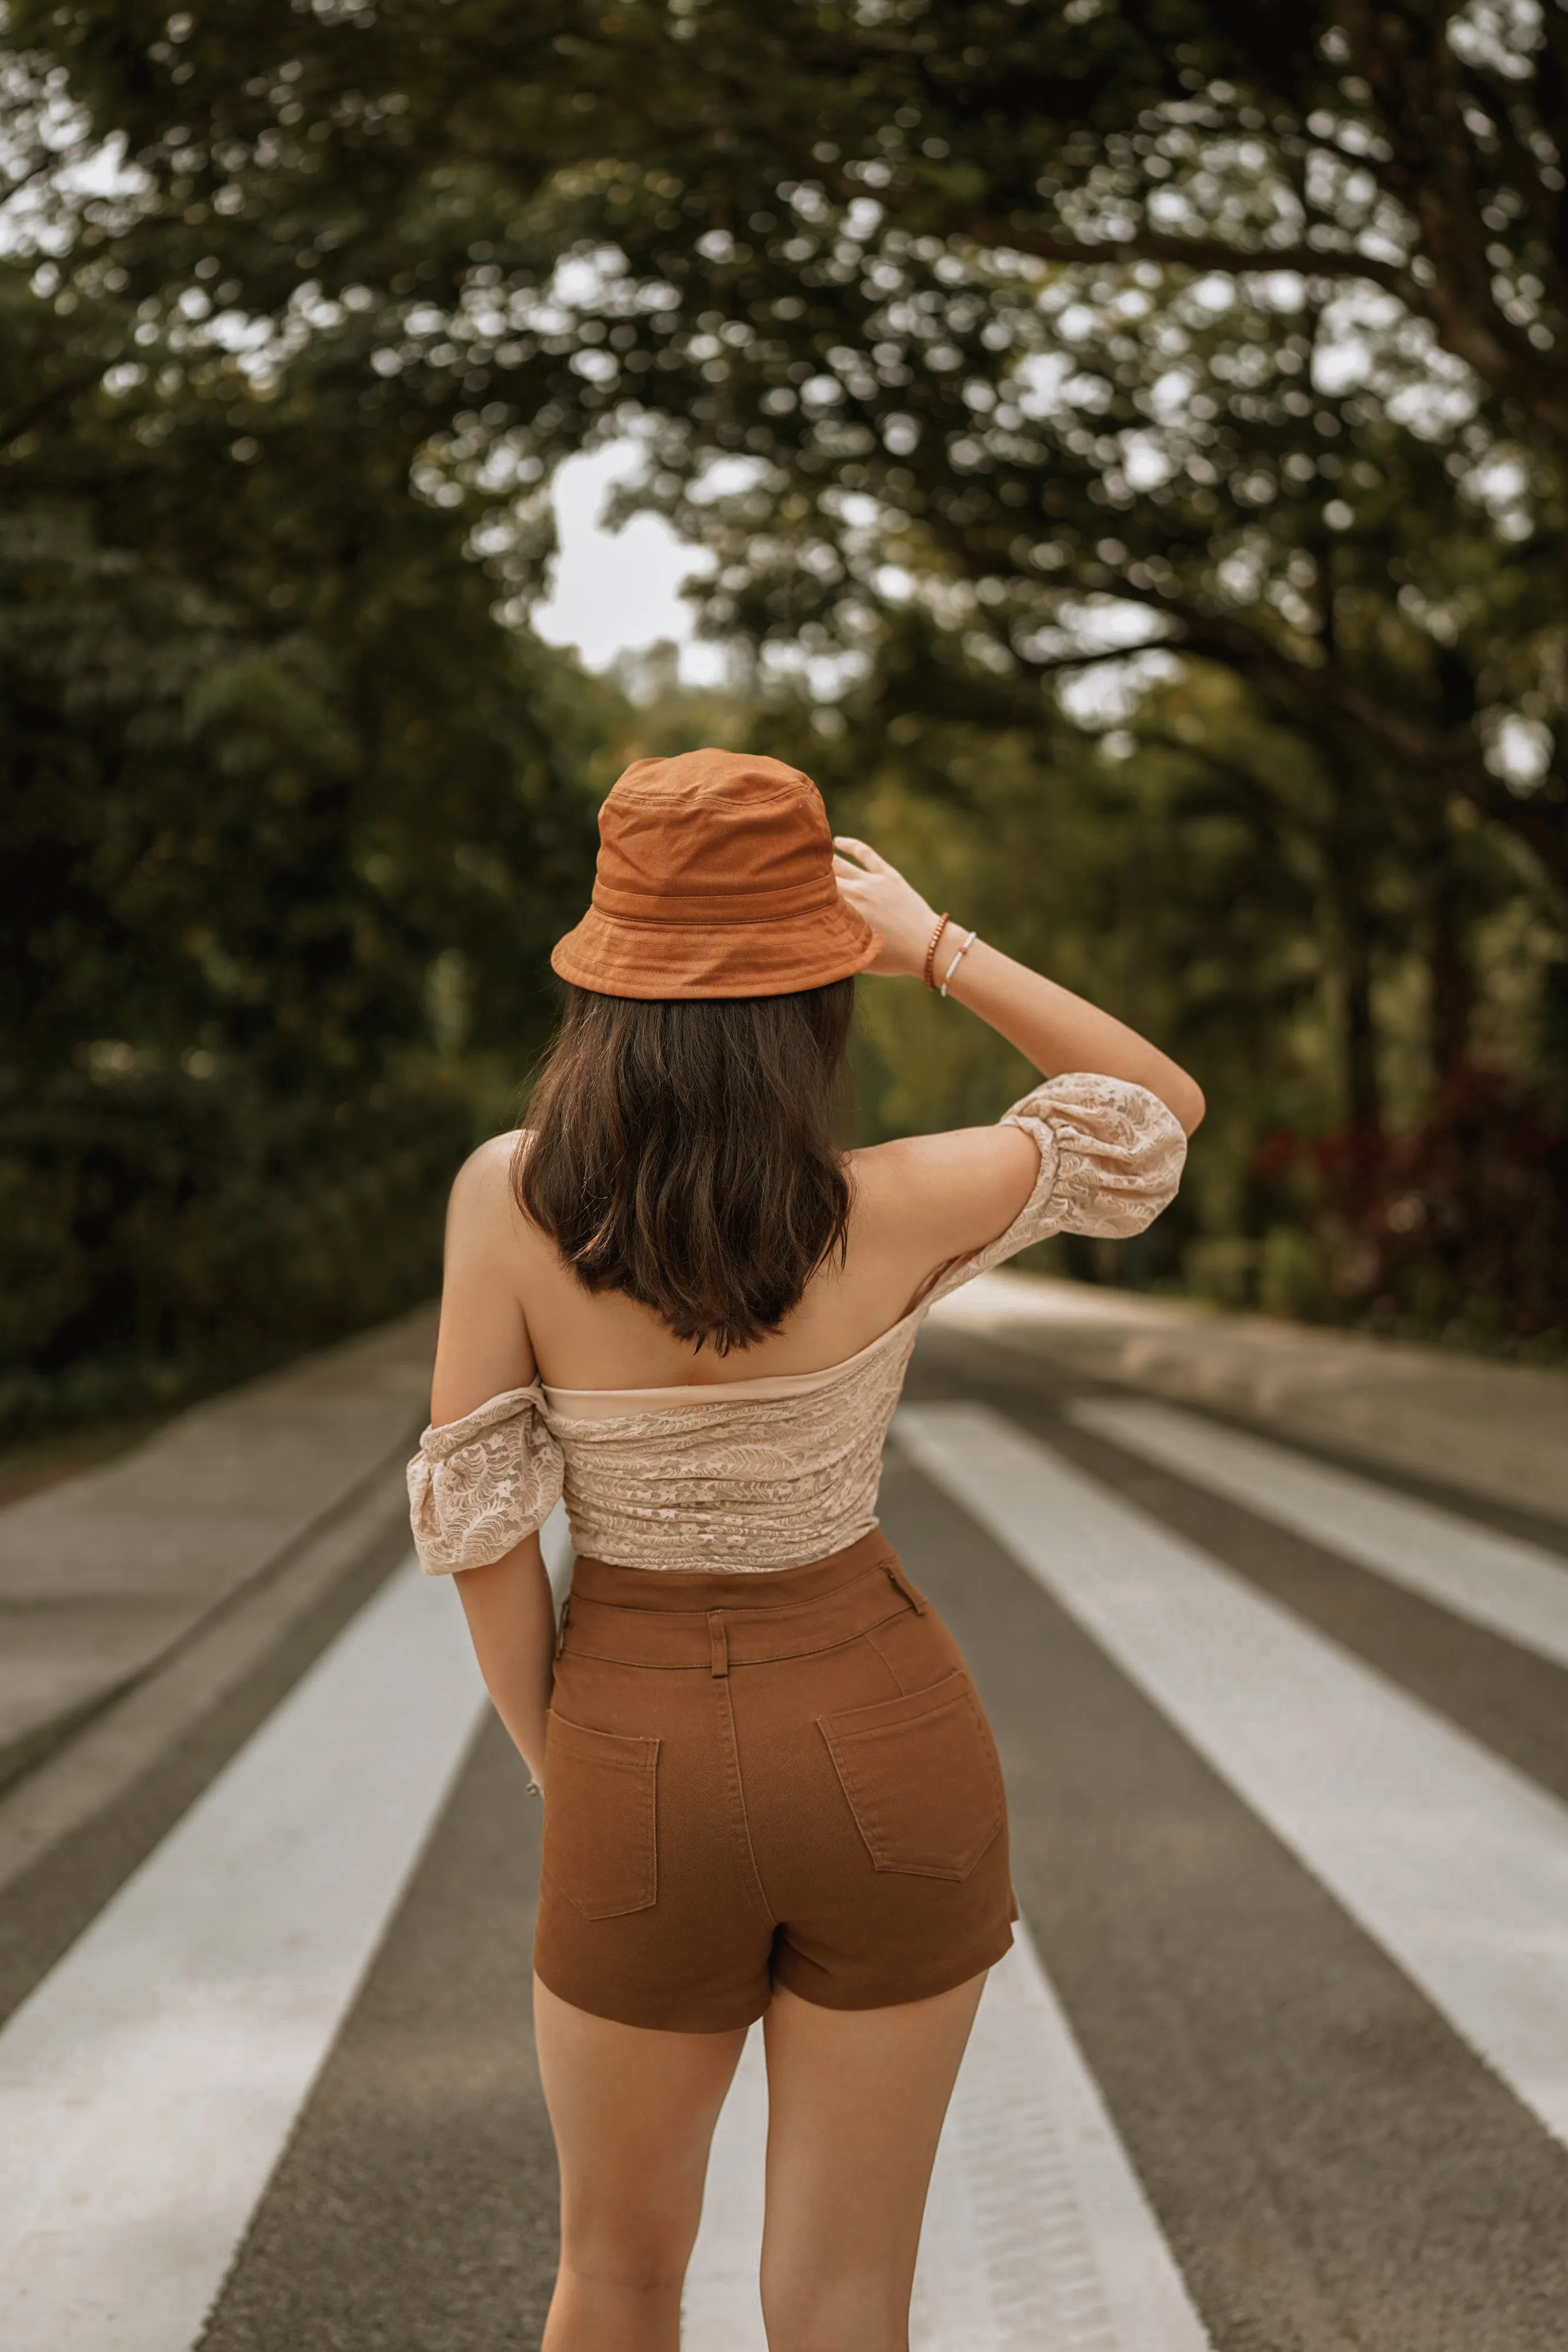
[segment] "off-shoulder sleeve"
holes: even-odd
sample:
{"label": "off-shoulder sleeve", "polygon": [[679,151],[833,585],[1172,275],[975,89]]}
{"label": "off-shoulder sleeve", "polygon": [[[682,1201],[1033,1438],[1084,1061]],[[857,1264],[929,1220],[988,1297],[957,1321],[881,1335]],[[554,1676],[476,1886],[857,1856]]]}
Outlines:
{"label": "off-shoulder sleeve", "polygon": [[559,1447],[545,1423],[541,1389],[537,1384],[497,1396],[461,1420],[426,1429],[407,1470],[413,1542],[426,1574],[442,1574],[485,1564],[499,1558],[543,1524],[562,1493],[563,1464]]}
{"label": "off-shoulder sleeve", "polygon": [[980,1251],[948,1268],[932,1288],[933,1300],[1035,1243],[1062,1231],[1100,1237],[1127,1238],[1142,1231],[1166,1207],[1179,1187],[1187,1141],[1178,1120],[1155,1095],[1141,1087],[1103,1076],[1078,1072],[1045,1081],[1009,1109],[1001,1120],[1028,1131],[1040,1148],[1040,1171],[1028,1202],[1006,1232]]}

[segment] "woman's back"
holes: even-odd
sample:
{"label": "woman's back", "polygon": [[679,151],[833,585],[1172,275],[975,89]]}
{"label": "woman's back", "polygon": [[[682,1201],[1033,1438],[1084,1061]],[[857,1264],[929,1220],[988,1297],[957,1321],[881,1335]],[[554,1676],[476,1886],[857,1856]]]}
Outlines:
{"label": "woman's back", "polygon": [[1000,1125],[893,1141],[846,1155],[852,1199],[843,1256],[821,1265],[780,1328],[725,1354],[676,1338],[656,1310],[618,1291],[590,1292],[563,1260],[555,1242],[518,1206],[512,1181],[519,1135],[497,1137],[472,1157],[455,1191],[448,1248],[448,1297],[455,1285],[465,1307],[443,1364],[437,1418],[450,1381],[459,1411],[495,1393],[517,1369],[518,1319],[528,1333],[531,1368],[547,1387],[580,1391],[720,1386],[813,1371],[839,1364],[876,1340],[908,1312],[945,1265],[976,1252],[1009,1229],[1027,1202],[1039,1173],[1039,1152],[1025,1129]]}
{"label": "woman's back", "polygon": [[410,1474],[416,1538],[428,1569],[464,1569],[538,1527],[563,1492],[578,1552],[622,1565],[684,1572],[711,1567],[774,1572],[848,1547],[873,1528],[883,1443],[925,1307],[974,1274],[1062,1229],[1120,1238],[1145,1227],[1175,1192],[1186,1148],[1180,1125],[1152,1092],[1118,1079],[1075,1075],[1039,1086],[990,1130],[967,1130],[858,1155],[845,1258],[819,1272],[778,1334],[719,1358],[674,1339],[652,1311],[619,1293],[588,1294],[511,1197],[510,1154],[495,1146],[475,1158],[454,1207],[448,1301],[463,1339],[438,1370],[455,1400],[479,1398],[428,1431]]}

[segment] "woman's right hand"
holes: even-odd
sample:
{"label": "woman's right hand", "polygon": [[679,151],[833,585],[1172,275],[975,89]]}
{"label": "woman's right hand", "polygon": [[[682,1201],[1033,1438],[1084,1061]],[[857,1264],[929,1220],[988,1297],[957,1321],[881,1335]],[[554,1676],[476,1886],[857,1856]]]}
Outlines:
{"label": "woman's right hand", "polygon": [[841,895],[883,937],[883,950],[868,970],[883,976],[923,976],[927,950],[937,921],[937,913],[897,869],[868,845],[852,836],[834,836],[834,870]]}

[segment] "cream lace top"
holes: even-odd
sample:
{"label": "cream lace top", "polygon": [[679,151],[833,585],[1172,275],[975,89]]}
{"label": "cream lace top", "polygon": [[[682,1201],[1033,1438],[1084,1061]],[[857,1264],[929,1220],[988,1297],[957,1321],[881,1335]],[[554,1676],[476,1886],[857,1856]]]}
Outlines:
{"label": "cream lace top", "polygon": [[1003,1116],[1037,1140],[1041,1164],[1030,1201],[1006,1232],[980,1251],[945,1268],[900,1322],[850,1359],[820,1372],[641,1391],[566,1391],[534,1384],[497,1396],[461,1420],[426,1430],[407,1472],[415,1545],[424,1570],[436,1575],[495,1560],[542,1524],[563,1494],[576,1552],[619,1564],[662,1570],[778,1570],[828,1557],[873,1528],[883,1444],[923,1318],[934,1301],[1027,1246],[1061,1231],[1122,1239],[1144,1230],[1175,1196],[1186,1144],[1176,1118],[1146,1089],[1102,1076],[1068,1075],[1040,1084]]}

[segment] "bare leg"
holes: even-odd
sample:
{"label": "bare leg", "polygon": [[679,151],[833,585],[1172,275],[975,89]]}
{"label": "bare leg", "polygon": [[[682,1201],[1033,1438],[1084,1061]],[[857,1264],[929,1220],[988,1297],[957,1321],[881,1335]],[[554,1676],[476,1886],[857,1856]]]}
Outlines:
{"label": "bare leg", "polygon": [[543,2338],[544,2352],[678,2352],[681,2289],[699,2221],[709,2142],[744,2042],[744,2032],[701,2034],[648,2031],[599,2019],[559,2000],[535,1979],[535,2021],[541,2074],[560,2163],[562,2241],[560,2269]]}
{"label": "bare leg", "polygon": [[780,1989],[765,2021],[770,2107],[762,2294],[770,2352],[907,2352],[909,2301],[927,2188],[941,2126],[985,1980],[983,1975],[947,1993],[916,2003],[873,2011],[841,2011],[816,2007]]}

